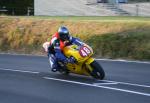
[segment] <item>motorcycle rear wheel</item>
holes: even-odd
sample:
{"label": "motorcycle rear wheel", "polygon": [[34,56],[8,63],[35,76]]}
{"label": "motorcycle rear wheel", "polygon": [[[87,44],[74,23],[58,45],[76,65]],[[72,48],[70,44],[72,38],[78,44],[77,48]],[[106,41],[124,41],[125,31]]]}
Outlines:
{"label": "motorcycle rear wheel", "polygon": [[65,65],[63,63],[59,62],[58,63],[59,67],[60,66],[59,72],[64,75],[69,75],[70,72],[69,71]]}
{"label": "motorcycle rear wheel", "polygon": [[105,73],[103,69],[100,64],[96,61],[94,60],[90,65],[93,69],[92,73],[91,71],[91,76],[97,79],[102,79],[100,80],[104,79],[105,75]]}

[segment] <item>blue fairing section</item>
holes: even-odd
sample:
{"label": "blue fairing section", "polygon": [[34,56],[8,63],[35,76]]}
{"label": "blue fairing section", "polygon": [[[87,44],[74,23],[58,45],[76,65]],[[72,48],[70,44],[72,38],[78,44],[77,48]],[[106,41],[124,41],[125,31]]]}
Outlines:
{"label": "blue fairing section", "polygon": [[83,45],[83,41],[82,43],[81,40],[77,38],[71,37],[70,38],[71,43],[75,44],[79,46]]}

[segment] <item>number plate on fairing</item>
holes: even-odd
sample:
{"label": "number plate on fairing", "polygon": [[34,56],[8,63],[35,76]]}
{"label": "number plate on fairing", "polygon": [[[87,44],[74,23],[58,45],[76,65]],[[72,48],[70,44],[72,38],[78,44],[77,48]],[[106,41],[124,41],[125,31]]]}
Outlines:
{"label": "number plate on fairing", "polygon": [[84,46],[80,48],[79,52],[82,57],[86,57],[90,55],[92,52],[93,51],[89,50],[91,49],[86,46]]}

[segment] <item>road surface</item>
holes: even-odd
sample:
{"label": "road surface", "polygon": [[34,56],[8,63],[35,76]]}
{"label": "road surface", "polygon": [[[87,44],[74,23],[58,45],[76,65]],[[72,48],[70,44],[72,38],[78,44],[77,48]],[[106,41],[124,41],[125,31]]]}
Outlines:
{"label": "road surface", "polygon": [[65,76],[58,73],[53,73],[50,71],[48,61],[46,57],[35,56],[13,55],[4,54],[0,54],[0,103],[150,103],[150,63],[145,63],[127,62],[117,61],[97,60],[102,66],[106,72],[106,76],[105,80],[96,80],[90,77],[81,76],[77,75],[70,74],[69,76]]}

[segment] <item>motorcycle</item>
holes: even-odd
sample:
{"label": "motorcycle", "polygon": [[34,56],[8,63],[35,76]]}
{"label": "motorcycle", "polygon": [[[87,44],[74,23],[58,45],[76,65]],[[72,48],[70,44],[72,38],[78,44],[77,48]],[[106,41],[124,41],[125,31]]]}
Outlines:
{"label": "motorcycle", "polygon": [[69,58],[73,58],[75,61],[75,63],[71,64],[73,63],[68,63],[66,64],[62,62],[58,62],[62,68],[62,70],[67,71],[65,72],[66,74],[73,73],[81,75],[91,76],[97,79],[102,79],[100,80],[104,79],[105,75],[105,73],[103,69],[99,63],[92,57],[93,53],[93,51],[91,47],[86,44],[85,44],[81,46],[79,46],[72,44],[73,45],[69,45],[65,47],[64,46],[63,52],[65,56]]}

